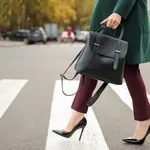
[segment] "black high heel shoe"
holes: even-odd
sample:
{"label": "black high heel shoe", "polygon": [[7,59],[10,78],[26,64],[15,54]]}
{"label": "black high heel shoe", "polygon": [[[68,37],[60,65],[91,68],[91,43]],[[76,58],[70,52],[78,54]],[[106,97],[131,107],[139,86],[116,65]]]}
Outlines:
{"label": "black high heel shoe", "polygon": [[149,127],[146,134],[144,138],[140,140],[134,139],[130,137],[122,140],[125,142],[131,144],[140,145],[144,144],[145,140],[148,135],[149,133],[150,135],[150,125]]}
{"label": "black high heel shoe", "polygon": [[72,131],[71,132],[67,132],[63,130],[52,130],[53,132],[61,136],[66,138],[70,138],[76,130],[81,129],[82,129],[81,132],[79,139],[80,142],[85,126],[86,128],[87,122],[87,121],[85,117],[72,129]]}

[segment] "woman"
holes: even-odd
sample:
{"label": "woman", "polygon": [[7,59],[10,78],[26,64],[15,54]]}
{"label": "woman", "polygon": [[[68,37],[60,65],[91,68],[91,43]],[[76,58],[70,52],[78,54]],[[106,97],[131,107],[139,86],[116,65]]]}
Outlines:
{"label": "woman", "polygon": [[[127,54],[126,58],[126,62],[124,74],[124,78],[133,101],[134,116],[136,121],[136,127],[133,136],[122,140],[126,142],[133,144],[143,144],[147,135],[150,133],[150,105],[147,97],[145,85],[141,76],[139,68],[139,64],[143,63],[150,62],[150,33],[148,16],[147,7],[147,0],[97,0],[92,14],[90,26],[90,31],[96,31],[100,26],[100,24],[107,23],[106,34],[113,35],[114,29],[119,29],[118,27],[121,22],[124,25],[125,31],[123,38],[123,40],[127,41],[129,45]],[[96,86],[97,82],[96,80],[86,77],[83,86],[78,91],[74,99],[72,106],[73,111],[70,119],[65,129],[63,130],[53,130],[55,133],[64,137],[70,137],[76,130],[80,128],[84,129],[87,122],[84,116],[88,109],[87,102],[90,98]],[[81,137],[83,129],[80,136]]]}

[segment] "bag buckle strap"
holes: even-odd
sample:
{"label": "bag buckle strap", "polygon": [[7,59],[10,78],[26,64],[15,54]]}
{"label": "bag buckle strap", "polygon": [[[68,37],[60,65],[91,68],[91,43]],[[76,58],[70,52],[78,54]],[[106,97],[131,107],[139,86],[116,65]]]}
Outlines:
{"label": "bag buckle strap", "polygon": [[115,56],[113,68],[115,71],[118,67],[119,59],[119,54],[122,52],[118,50],[115,50]]}

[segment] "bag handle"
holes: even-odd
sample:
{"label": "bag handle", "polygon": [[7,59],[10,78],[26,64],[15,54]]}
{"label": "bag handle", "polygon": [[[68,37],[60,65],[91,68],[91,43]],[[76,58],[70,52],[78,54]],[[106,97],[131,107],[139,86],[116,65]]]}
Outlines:
{"label": "bag handle", "polygon": [[[63,74],[60,74],[61,80],[61,85],[63,94],[67,96],[72,96],[76,94],[77,92],[73,94],[66,94],[64,91],[64,87],[63,89],[64,85],[63,87],[64,83],[63,85],[63,79],[71,81],[71,80],[75,79],[78,74],[76,71],[75,75],[71,78],[67,78],[65,75],[66,73],[69,69],[75,62],[80,55],[84,49],[84,48],[86,45],[80,50],[80,51],[71,63],[68,67],[64,72]],[[83,85],[84,79],[84,77],[83,77],[81,86],[79,88]]]}
{"label": "bag handle", "polygon": [[[102,24],[102,25],[96,32],[104,33],[103,32],[106,27],[107,27],[107,23],[106,23]],[[120,24],[121,28],[121,32],[119,38],[120,39],[122,39],[124,32],[124,28],[123,24]],[[115,28],[115,34],[116,32],[117,28],[116,30]]]}
{"label": "bag handle", "polygon": [[65,73],[59,75],[63,77],[67,80],[72,80],[76,77],[76,73],[75,75],[72,79],[71,77],[70,79],[65,77],[66,72],[69,70],[69,69],[74,63],[77,59],[81,53],[83,49],[81,50],[80,51],[71,63],[68,67],[64,72]]}
{"label": "bag handle", "polygon": [[85,78],[85,76],[83,76],[81,84],[78,89],[76,93],[70,94],[66,94],[66,92],[64,92],[64,90],[63,86],[64,88],[63,83],[63,76],[61,76],[61,81],[62,93],[66,96],[71,96],[75,95],[82,86],[84,82]]}

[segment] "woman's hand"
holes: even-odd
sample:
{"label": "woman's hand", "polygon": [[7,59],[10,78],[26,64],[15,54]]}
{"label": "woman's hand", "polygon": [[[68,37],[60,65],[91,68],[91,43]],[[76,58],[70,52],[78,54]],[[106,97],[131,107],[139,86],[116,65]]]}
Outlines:
{"label": "woman's hand", "polygon": [[103,24],[107,22],[107,27],[109,27],[113,29],[116,29],[119,25],[121,22],[121,16],[119,14],[115,13],[112,14],[107,18],[100,23],[101,24]]}

